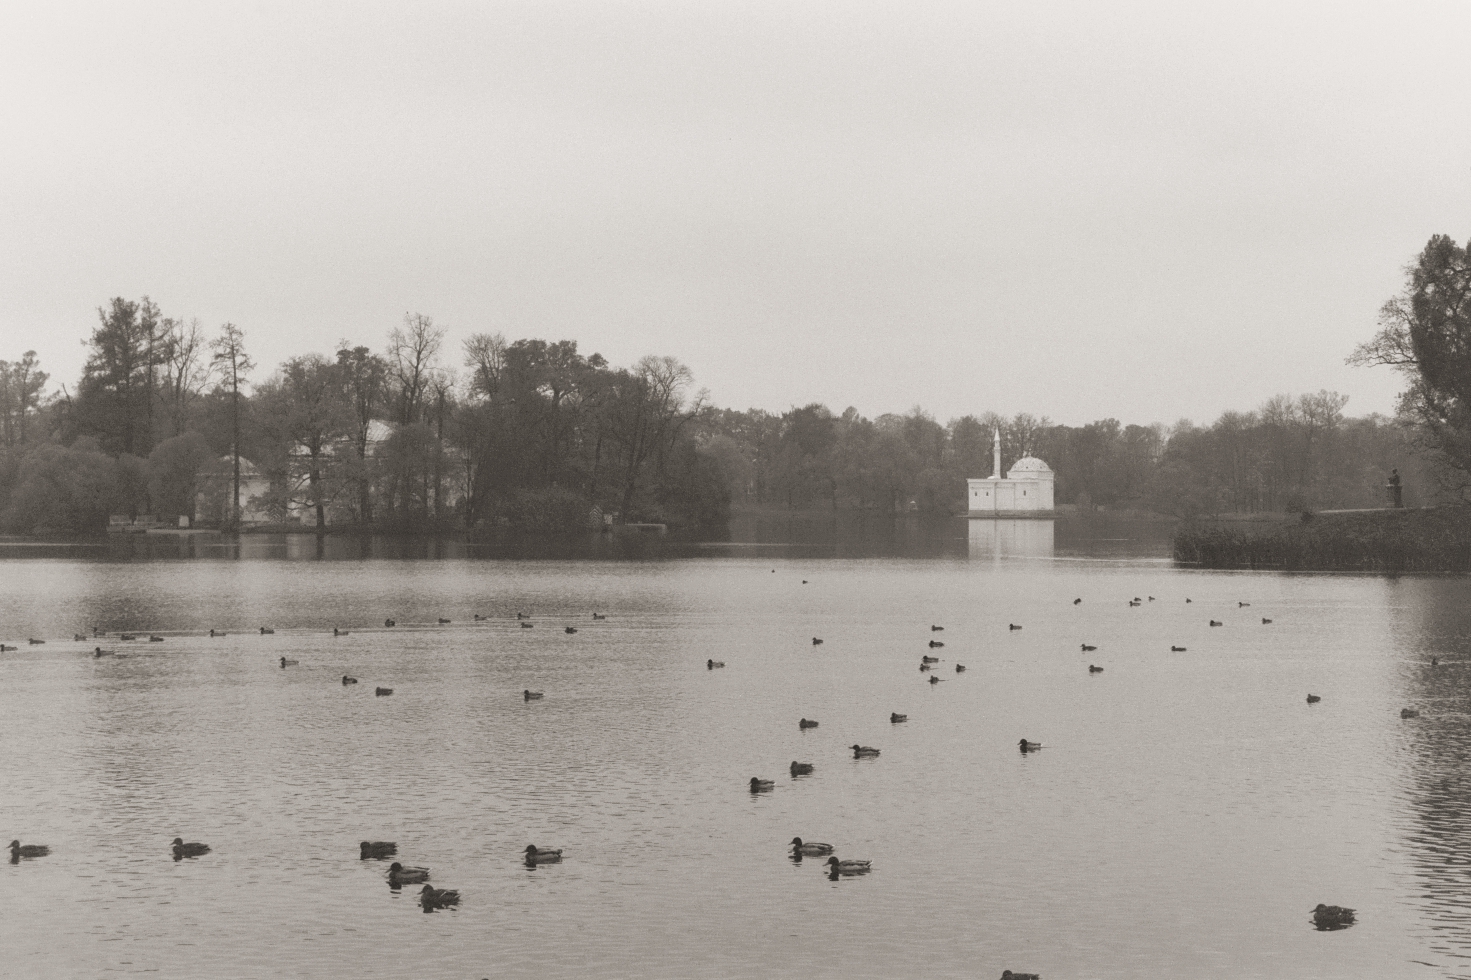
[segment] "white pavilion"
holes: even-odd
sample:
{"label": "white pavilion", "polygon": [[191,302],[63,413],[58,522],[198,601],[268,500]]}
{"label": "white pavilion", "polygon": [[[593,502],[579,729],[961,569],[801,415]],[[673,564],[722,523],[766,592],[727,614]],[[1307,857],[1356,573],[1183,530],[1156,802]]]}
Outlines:
{"label": "white pavilion", "polygon": [[1015,463],[1005,477],[1001,477],[1001,455],[999,429],[994,430],[993,475],[988,478],[968,478],[968,516],[974,518],[1054,518],[1054,474],[1044,461],[1032,456],[1025,456]]}

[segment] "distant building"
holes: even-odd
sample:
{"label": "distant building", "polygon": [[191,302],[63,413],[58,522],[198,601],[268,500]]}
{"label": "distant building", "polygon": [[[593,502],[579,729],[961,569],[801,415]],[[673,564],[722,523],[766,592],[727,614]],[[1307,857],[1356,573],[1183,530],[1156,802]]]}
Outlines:
{"label": "distant building", "polygon": [[1000,474],[1001,461],[999,429],[994,431],[993,474],[988,478],[968,478],[968,516],[977,518],[1054,517],[1054,475],[1046,463],[1036,457],[1026,456],[1016,462],[1004,478]]}

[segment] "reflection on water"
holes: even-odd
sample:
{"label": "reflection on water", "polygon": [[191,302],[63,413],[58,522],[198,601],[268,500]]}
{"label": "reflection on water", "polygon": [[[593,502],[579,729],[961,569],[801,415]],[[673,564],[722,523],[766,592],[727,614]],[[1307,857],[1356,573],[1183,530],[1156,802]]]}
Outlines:
{"label": "reflection on water", "polygon": [[[336,538],[270,539],[215,542],[259,557],[148,553],[153,560],[48,558],[0,562],[0,640],[20,648],[0,657],[0,811],[7,837],[52,845],[51,856],[0,866],[0,974],[32,977],[146,973],[164,977],[986,977],[1014,968],[1053,977],[1471,977],[1471,604],[1467,580],[1188,571],[1158,563],[1157,538],[1100,522],[939,522],[884,526],[868,544],[819,521],[785,546],[769,524],[722,542],[579,541],[563,559],[491,559],[466,542]],[[360,840],[396,840],[402,863],[430,867],[433,885],[461,892],[452,914],[423,915],[419,888],[386,889],[386,861],[360,860]],[[825,859],[790,860],[792,837],[835,843],[839,859],[872,860],[872,874],[829,880]],[[1319,934],[1309,913],[1319,902],[1358,909],[1353,928]],[[126,658],[91,657],[95,642],[69,639],[95,625]],[[526,867],[526,845],[565,849],[561,864]],[[206,842],[209,854],[174,863],[169,840]],[[121,642],[120,631],[158,632],[164,643]],[[1111,561],[1039,561],[1048,551]],[[854,760],[853,743],[880,748],[881,756]],[[1045,752],[1017,753],[1019,738],[1045,743]],[[941,657],[929,676],[916,670],[922,654]],[[775,781],[770,792],[750,793],[751,777]]]}
{"label": "reflection on water", "polygon": [[971,519],[969,523],[969,554],[971,558],[1051,558],[1054,554],[1054,519]]}

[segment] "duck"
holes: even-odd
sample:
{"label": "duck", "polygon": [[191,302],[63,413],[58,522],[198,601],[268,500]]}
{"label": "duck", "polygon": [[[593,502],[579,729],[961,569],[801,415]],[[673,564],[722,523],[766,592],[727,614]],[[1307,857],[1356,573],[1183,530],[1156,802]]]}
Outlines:
{"label": "duck", "polygon": [[29,638],[27,642],[31,645],[40,645],[46,642],[44,639]]}
{"label": "duck", "polygon": [[1355,910],[1350,908],[1320,904],[1313,910],[1314,924],[1319,931],[1327,931],[1345,928],[1353,924],[1355,920]]}
{"label": "duck", "polygon": [[810,643],[814,646],[820,645],[824,642],[821,638],[813,637]]}
{"label": "duck", "polygon": [[1042,749],[1043,747],[1042,743],[1036,742],[1030,742],[1023,738],[1018,742],[1021,753],[1025,753]]}
{"label": "duck", "polygon": [[348,631],[333,627],[333,637],[345,636],[350,635]]}
{"label": "duck", "polygon": [[1142,601],[1141,597],[1133,597],[1132,601],[1136,603],[1141,603]]}
{"label": "duck", "polygon": [[1321,696],[1309,693],[1306,699],[1306,703],[1311,704],[1317,703],[1322,700]]}
{"label": "duck", "polygon": [[276,630],[269,628],[263,626],[259,628],[259,635],[265,635],[274,634]]}
{"label": "duck", "polygon": [[944,631],[945,627],[938,625],[931,625],[930,627],[931,631]]}
{"label": "duck", "polygon": [[563,627],[566,634],[574,634],[578,632],[577,628],[570,626]]}
{"label": "duck", "polygon": [[443,889],[437,889],[426,883],[420,893],[420,901],[426,911],[437,908],[458,904],[460,899],[459,890]]}
{"label": "duck", "polygon": [[871,861],[865,860],[840,860],[835,856],[830,858],[825,864],[833,874],[842,875],[855,875],[868,873],[871,869]]}
{"label": "duck", "polygon": [[957,673],[963,672],[967,669],[965,665],[957,663],[954,666],[956,674]]}
{"label": "duck", "polygon": [[447,618],[441,617],[437,619],[438,624],[442,625],[446,625],[451,624],[452,620]]}
{"label": "duck", "polygon": [[809,720],[805,718],[799,719],[799,729],[802,730],[818,727],[819,722],[815,720]]}
{"label": "duck", "polygon": [[1184,601],[1188,604],[1193,602],[1193,600],[1192,599],[1187,597]]}
{"label": "duck", "polygon": [[428,868],[420,867],[405,867],[396,861],[389,866],[388,879],[390,885],[395,887],[405,884],[416,884],[428,881],[430,877],[430,872]]}
{"label": "duck", "polygon": [[132,641],[136,640],[136,634],[126,633],[119,633],[119,639],[123,641]]}
{"label": "duck", "polygon": [[114,651],[109,650],[105,650],[99,646],[95,648],[93,654],[94,658],[100,658],[104,656],[115,655]]}
{"label": "duck", "polygon": [[939,684],[943,679],[939,677],[932,674],[929,678],[929,683],[934,684]]}
{"label": "duck", "polygon": [[228,635],[225,631],[218,631],[212,628],[209,633],[210,638],[220,637],[224,637]]}
{"label": "duck", "polygon": [[1222,621],[1209,620],[1209,627],[1219,627],[1223,625]]}
{"label": "duck", "polygon": [[775,783],[774,780],[763,780],[758,777],[752,777],[749,782],[749,788],[752,793],[756,793],[769,791],[774,788]]}
{"label": "duck", "polygon": [[1084,643],[1080,645],[1080,647],[1082,652],[1091,652],[1097,650],[1097,646]]}
{"label": "duck", "polygon": [[544,692],[534,691],[527,689],[523,691],[523,697],[525,701],[527,701],[544,698]]}
{"label": "duck", "polygon": [[387,858],[396,854],[396,843],[380,841],[375,842],[364,841],[360,843],[360,860]]}
{"label": "duck", "polygon": [[1090,673],[1100,673],[1104,671],[1104,668],[1094,665],[1090,664],[1088,669]]}
{"label": "duck", "polygon": [[1076,605],[1080,604],[1083,600],[1079,597],[1074,599],[1072,604]]}
{"label": "duck", "polygon": [[47,856],[50,850],[48,845],[22,845],[18,839],[10,842],[11,861],[14,862],[22,858],[33,858]]}
{"label": "duck", "polygon": [[1009,624],[1009,630],[1014,631],[1021,630],[1023,627],[1017,624]]}
{"label": "duck", "polygon": [[1262,618],[1260,622],[1264,625],[1270,624],[1274,621],[1269,618]]}
{"label": "duck", "polygon": [[359,683],[358,679],[344,674],[342,678],[342,683],[344,686]]}
{"label": "duck", "polygon": [[1136,607],[1142,604],[1139,600],[1131,600],[1127,603],[1129,607]]}
{"label": "duck", "polygon": [[892,712],[890,718],[891,725],[892,724],[907,722],[907,714],[901,714],[896,712]]}
{"label": "duck", "polygon": [[149,635],[149,642],[164,642],[165,638],[162,636],[154,634]]}
{"label": "duck", "polygon": [[524,629],[534,628],[532,623],[523,621],[519,623],[519,626]]}
{"label": "duck", "polygon": [[945,644],[940,641],[932,640],[927,644],[931,648],[942,648]]}
{"label": "duck", "polygon": [[531,843],[524,851],[525,860],[529,863],[556,863],[561,861],[563,849],[542,849]]}
{"label": "duck", "polygon": [[1151,595],[1152,596],[1147,596],[1147,601],[1156,601],[1155,597]]}
{"label": "duck", "polygon": [[1175,646],[1171,645],[1171,652],[1187,652],[1187,648],[1180,646]]}
{"label": "duck", "polygon": [[726,666],[724,661],[715,661],[712,659],[707,659],[707,669],[712,670],[718,668],[723,668]]}
{"label": "duck", "polygon": [[291,666],[298,665],[299,661],[295,659],[289,659],[283,656],[280,659],[280,665],[282,669]]}
{"label": "duck", "polygon": [[472,620],[477,622],[486,620],[488,617],[476,613],[472,615]]}
{"label": "duck", "polygon": [[930,671],[932,669],[932,665],[928,663],[922,662],[919,666],[919,671],[924,672]]}
{"label": "duck", "polygon": [[19,648],[15,646],[8,646],[0,643],[0,652],[16,652]]}
{"label": "duck", "polygon": [[793,777],[812,774],[815,768],[812,763],[805,763],[793,761],[790,766],[790,772]]}
{"label": "duck", "polygon": [[1252,604],[1249,602],[1244,602],[1238,601],[1238,608],[1242,608],[1250,606]]}
{"label": "duck", "polygon": [[391,696],[394,692],[394,689],[380,686],[375,688],[375,697]]}
{"label": "duck", "polygon": [[880,755],[880,750],[876,748],[855,744],[851,746],[855,758],[872,757],[876,757]]}
{"label": "duck", "polygon": [[592,619],[596,621],[601,620],[606,620],[607,616],[605,614],[601,614],[594,612],[592,615]]}
{"label": "duck", "polygon": [[74,642],[83,642],[88,639],[87,634],[77,633],[73,637]]}
{"label": "duck", "polygon": [[1004,970],[1002,975],[1001,980],[1041,980],[1040,975],[1033,973],[1018,973],[1008,970]]}
{"label": "duck", "polygon": [[384,619],[384,628],[391,628],[396,626],[396,620],[390,618]]}
{"label": "duck", "polygon": [[172,842],[173,857],[176,861],[186,857],[197,857],[210,852],[210,846],[199,842],[185,842],[179,837],[175,837]]}
{"label": "duck", "polygon": [[1438,657],[1433,656],[1429,665],[1433,667],[1438,666]]}
{"label": "duck", "polygon": [[826,843],[812,842],[805,842],[799,837],[794,837],[791,842],[792,851],[798,855],[819,856],[833,854],[834,846]]}
{"label": "duck", "polygon": [[932,657],[927,655],[922,655],[922,663],[938,663],[940,658],[936,657]]}
{"label": "duck", "polygon": [[1420,712],[1418,710],[1409,708],[1403,708],[1400,713],[1400,718],[1405,719],[1416,718],[1420,716]]}
{"label": "duck", "polygon": [[531,615],[518,611],[516,613],[516,619],[518,620],[529,619]]}

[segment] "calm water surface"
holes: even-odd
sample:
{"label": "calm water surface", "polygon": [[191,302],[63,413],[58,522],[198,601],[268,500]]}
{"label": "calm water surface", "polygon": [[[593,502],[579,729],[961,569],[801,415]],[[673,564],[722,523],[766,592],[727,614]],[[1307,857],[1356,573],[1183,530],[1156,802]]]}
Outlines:
{"label": "calm water surface", "polygon": [[[776,527],[700,544],[628,543],[541,560],[505,557],[506,549],[327,541],[319,562],[314,538],[150,543],[128,561],[84,551],[0,559],[0,640],[20,648],[0,658],[0,833],[53,846],[51,856],[0,869],[0,975],[220,977],[997,977],[1006,969],[1069,977],[1471,977],[1471,606],[1467,579],[1204,573],[1170,566],[1161,539],[1039,525],[951,522],[849,545]],[[400,858],[463,895],[459,909],[425,915],[412,892],[388,889],[384,863],[357,859],[360,839],[397,840]],[[839,856],[873,860],[873,874],[830,882],[816,858],[793,864],[785,844],[795,835],[837,844]],[[102,641],[129,657],[95,659],[71,634],[90,626],[161,633],[164,643]],[[1308,913],[1319,902],[1357,907],[1359,924],[1342,932],[1316,933]],[[563,864],[527,869],[518,853],[529,843],[565,849]],[[209,856],[174,863],[167,844],[175,835],[212,844]],[[933,686],[917,668],[925,653],[941,656]],[[852,759],[853,742],[881,748],[879,759]],[[752,775],[777,780],[772,793],[750,794]],[[815,763],[813,776],[790,778],[792,760]],[[1022,736],[1048,747],[1022,756]]]}

